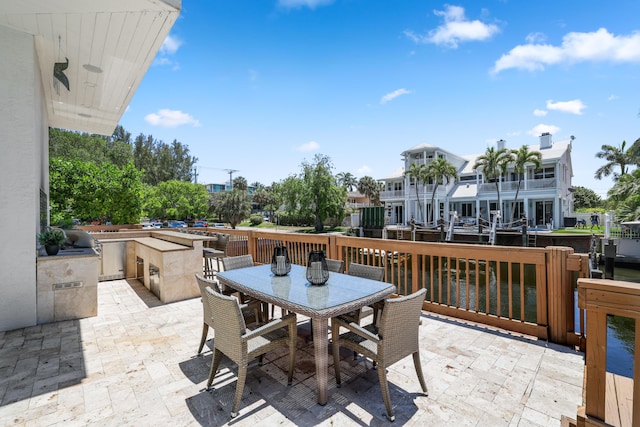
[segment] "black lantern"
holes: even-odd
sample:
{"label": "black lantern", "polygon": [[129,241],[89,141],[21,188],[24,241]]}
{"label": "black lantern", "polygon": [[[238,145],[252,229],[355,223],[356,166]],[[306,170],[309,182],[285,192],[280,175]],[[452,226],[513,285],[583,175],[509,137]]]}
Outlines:
{"label": "black lantern", "polygon": [[291,269],[291,265],[286,246],[276,246],[273,253],[271,265],[271,270],[274,275],[279,276],[284,276],[288,274]]}
{"label": "black lantern", "polygon": [[306,275],[307,280],[313,285],[321,285],[327,282],[329,278],[329,272],[325,256],[324,251],[321,250],[317,251],[311,251],[309,254]]}

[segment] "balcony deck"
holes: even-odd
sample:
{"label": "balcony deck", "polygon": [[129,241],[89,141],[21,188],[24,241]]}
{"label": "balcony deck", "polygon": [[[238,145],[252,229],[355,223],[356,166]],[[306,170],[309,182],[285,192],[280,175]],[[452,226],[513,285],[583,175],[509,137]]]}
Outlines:
{"label": "balcony deck", "polygon": [[[235,386],[235,367],[224,358],[212,393],[204,390],[211,361],[211,338],[201,356],[195,356],[202,325],[201,303],[199,298],[164,305],[137,281],[118,280],[98,283],[98,317],[48,324],[0,333],[0,425],[48,426],[53,425],[219,425],[252,426],[260,422],[269,425],[325,425],[356,426],[385,424],[384,407],[376,374],[370,363],[354,362],[350,351],[343,354],[343,387],[336,389],[330,365],[329,402],[325,407],[316,404],[313,350],[305,340],[309,332],[308,323],[299,317],[299,348],[293,386],[286,387],[286,351],[268,354],[262,367],[254,363],[250,367],[239,416],[230,423],[229,412]],[[421,395],[411,358],[405,359],[389,368],[391,398],[396,414],[395,425],[528,426],[559,426],[563,415],[574,417],[578,406],[582,403],[584,355],[569,348],[499,330],[423,313],[420,342],[424,374],[430,393],[428,397]]]}

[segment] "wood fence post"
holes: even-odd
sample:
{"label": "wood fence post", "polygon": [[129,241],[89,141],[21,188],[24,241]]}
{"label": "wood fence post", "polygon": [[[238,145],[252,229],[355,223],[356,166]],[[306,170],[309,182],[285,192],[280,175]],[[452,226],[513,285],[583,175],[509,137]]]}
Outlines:
{"label": "wood fence post", "polygon": [[337,241],[336,236],[334,235],[329,235],[328,237],[326,254],[327,258],[334,259],[340,259],[342,258],[338,256]]}
{"label": "wood fence post", "polygon": [[549,340],[555,343],[562,344],[567,344],[567,339],[568,331],[573,329],[574,316],[573,279],[572,272],[567,268],[568,260],[568,256],[573,253],[573,248],[554,246],[546,247],[547,251],[547,299],[549,334]]}
{"label": "wood fence post", "polygon": [[247,230],[247,253],[253,256],[254,262],[258,259],[257,248],[256,239],[253,230]]}

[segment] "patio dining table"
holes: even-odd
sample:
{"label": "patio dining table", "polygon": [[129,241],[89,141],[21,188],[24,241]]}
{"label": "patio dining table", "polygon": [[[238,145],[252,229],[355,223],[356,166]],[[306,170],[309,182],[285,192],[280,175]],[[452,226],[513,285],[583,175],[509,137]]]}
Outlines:
{"label": "patio dining table", "polygon": [[267,264],[221,272],[216,275],[220,283],[262,301],[270,303],[289,311],[308,316],[312,319],[313,337],[318,393],[318,403],[324,406],[327,402],[328,362],[328,319],[350,312],[388,297],[396,292],[396,287],[388,283],[338,273],[330,272],[328,281],[323,285],[311,285],[306,278],[306,267],[292,264],[290,273],[285,276],[275,276],[271,271],[271,266]]}

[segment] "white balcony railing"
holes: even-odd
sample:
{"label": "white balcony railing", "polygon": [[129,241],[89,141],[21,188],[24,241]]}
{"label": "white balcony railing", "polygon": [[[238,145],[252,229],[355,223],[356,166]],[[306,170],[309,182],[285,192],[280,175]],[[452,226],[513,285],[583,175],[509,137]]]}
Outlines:
{"label": "white balcony railing", "polygon": [[380,199],[382,200],[397,199],[403,199],[405,196],[405,191],[403,190],[392,190],[388,191],[384,191],[380,193]]}
{"label": "white balcony railing", "polygon": [[[556,178],[546,178],[544,179],[538,179],[525,181],[523,180],[520,184],[520,191],[539,189],[554,189],[556,185]],[[518,183],[517,181],[503,181],[500,185],[500,191],[503,192],[516,191]],[[478,194],[487,193],[496,193],[496,185],[493,183],[484,183],[479,185],[478,190]]]}

